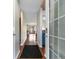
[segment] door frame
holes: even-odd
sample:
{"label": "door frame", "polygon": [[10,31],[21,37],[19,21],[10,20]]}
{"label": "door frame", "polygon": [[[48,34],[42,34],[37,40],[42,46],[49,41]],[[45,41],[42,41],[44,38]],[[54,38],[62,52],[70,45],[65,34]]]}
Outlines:
{"label": "door frame", "polygon": [[21,15],[19,18],[19,45],[21,45]]}
{"label": "door frame", "polygon": [[46,59],[49,59],[49,0],[46,0],[45,4],[46,12],[46,17],[47,23],[46,21],[47,27],[47,32],[46,36],[45,45],[46,47],[45,48],[46,56],[45,54]]}

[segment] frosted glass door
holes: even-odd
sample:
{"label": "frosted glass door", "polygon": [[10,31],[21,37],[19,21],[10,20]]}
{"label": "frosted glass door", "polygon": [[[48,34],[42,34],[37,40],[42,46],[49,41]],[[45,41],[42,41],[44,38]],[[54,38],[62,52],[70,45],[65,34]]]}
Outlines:
{"label": "frosted glass door", "polygon": [[65,59],[65,0],[49,0],[50,4],[49,5],[49,59]]}
{"label": "frosted glass door", "polygon": [[58,24],[59,26],[58,30],[59,29],[58,35],[59,37],[59,45],[58,43],[59,47],[59,56],[61,59],[65,59],[65,0],[59,0],[59,12],[58,16],[59,14],[59,19],[58,23],[60,24]]}

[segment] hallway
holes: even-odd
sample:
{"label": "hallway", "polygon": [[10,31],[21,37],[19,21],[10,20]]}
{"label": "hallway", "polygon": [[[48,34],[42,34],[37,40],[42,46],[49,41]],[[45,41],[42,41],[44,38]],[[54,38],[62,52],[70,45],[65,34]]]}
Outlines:
{"label": "hallway", "polygon": [[[45,59],[45,55],[44,57],[45,52],[45,48],[40,48],[35,40],[35,42],[31,41],[33,42],[29,41],[29,37],[26,42],[25,40],[24,46],[20,46],[20,53],[18,57],[18,59],[41,59]],[[29,58],[29,57],[30,57],[31,58]]]}
{"label": "hallway", "polygon": [[37,58],[44,59],[65,59],[65,10],[64,6],[65,6],[64,4],[65,0],[18,0],[20,1],[16,0],[15,1],[15,16],[14,25],[13,29],[14,27],[14,33],[13,31],[14,35],[14,59],[17,59],[18,56],[18,59],[24,59],[24,58],[26,59],[31,58],[29,59],[33,58],[36,59],[34,58],[39,59]]}
{"label": "hallway", "polygon": [[[14,30],[14,34],[17,33],[17,37],[15,34],[15,39],[14,38],[15,42],[14,48],[15,46],[14,51],[15,51],[14,55],[15,59],[17,59],[18,56],[18,59],[25,59],[23,58],[27,59],[29,58],[30,59],[34,59],[32,58],[37,59],[45,59],[46,57],[45,58],[46,52],[49,52],[47,51],[46,51],[47,45],[45,44],[46,40],[45,42],[46,37],[46,33],[47,23],[45,12],[46,14],[45,5],[45,0],[18,0],[20,1],[16,0],[15,0],[16,2],[15,10],[16,16],[15,14],[17,20],[13,21],[15,22]],[[15,40],[16,38],[18,40]]]}

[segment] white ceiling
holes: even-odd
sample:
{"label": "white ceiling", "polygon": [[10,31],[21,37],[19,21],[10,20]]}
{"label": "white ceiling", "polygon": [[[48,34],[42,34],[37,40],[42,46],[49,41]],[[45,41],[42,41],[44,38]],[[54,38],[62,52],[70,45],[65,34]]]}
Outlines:
{"label": "white ceiling", "polygon": [[32,24],[30,23],[36,24],[37,22],[37,14],[35,13],[25,13],[23,14],[24,16],[24,22],[26,22],[26,24]]}
{"label": "white ceiling", "polygon": [[33,12],[31,13],[36,12],[40,9],[41,1],[41,0],[20,0],[20,6],[22,11],[27,12]]}
{"label": "white ceiling", "polygon": [[37,21],[37,13],[40,9],[42,0],[20,0],[20,7],[23,12],[24,17],[24,21],[27,23],[35,23],[36,25]]}

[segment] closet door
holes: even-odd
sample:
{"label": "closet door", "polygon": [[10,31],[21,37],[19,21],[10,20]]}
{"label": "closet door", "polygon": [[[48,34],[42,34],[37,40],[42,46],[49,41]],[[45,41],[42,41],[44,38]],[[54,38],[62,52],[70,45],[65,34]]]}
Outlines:
{"label": "closet door", "polygon": [[58,35],[59,39],[58,37],[59,41],[59,44],[58,42],[59,48],[59,56],[61,59],[65,59],[65,0],[59,0],[58,6],[59,6],[58,12],[59,10],[58,18],[59,16],[58,25]]}
{"label": "closet door", "polygon": [[[58,33],[58,1],[56,0],[50,0],[49,9],[49,56],[50,54],[49,59],[58,59],[58,37],[57,39]],[[56,3],[55,4],[55,2],[56,2]]]}
{"label": "closet door", "polygon": [[65,0],[49,0],[50,4],[49,5],[49,59],[65,59]]}
{"label": "closet door", "polygon": [[53,34],[54,40],[54,59],[59,59],[58,56],[58,0],[54,0],[54,36]]}

